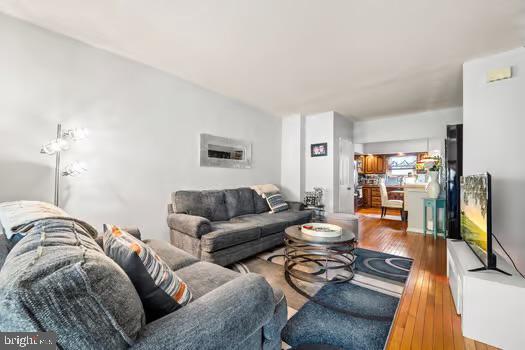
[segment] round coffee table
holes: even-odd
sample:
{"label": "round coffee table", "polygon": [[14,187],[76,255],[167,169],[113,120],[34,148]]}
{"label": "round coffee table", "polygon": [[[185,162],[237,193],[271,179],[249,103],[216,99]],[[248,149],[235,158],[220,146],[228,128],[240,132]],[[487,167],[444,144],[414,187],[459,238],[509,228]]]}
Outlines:
{"label": "round coffee table", "polygon": [[[341,236],[335,237],[318,237],[302,233],[301,229],[301,225],[295,225],[285,229],[285,248],[284,252],[285,258],[284,266],[286,279],[292,276],[303,281],[309,282],[330,283],[339,283],[349,281],[354,277],[353,264],[355,257],[354,252],[356,241],[355,234],[350,230],[343,228]],[[328,279],[328,270],[342,269],[346,271],[345,276],[332,279]]]}

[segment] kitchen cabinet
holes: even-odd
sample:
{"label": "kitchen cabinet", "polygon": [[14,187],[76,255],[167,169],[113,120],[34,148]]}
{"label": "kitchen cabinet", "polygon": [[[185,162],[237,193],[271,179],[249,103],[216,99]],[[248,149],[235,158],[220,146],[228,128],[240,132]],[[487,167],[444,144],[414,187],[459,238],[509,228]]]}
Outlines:
{"label": "kitchen cabinet", "polygon": [[376,156],[376,173],[386,173],[386,163],[385,156],[381,155],[377,155],[379,156]]}
{"label": "kitchen cabinet", "polygon": [[376,208],[381,208],[381,196],[379,187],[373,187],[371,193],[371,207]]}
{"label": "kitchen cabinet", "polygon": [[367,155],[364,159],[364,173],[367,174],[381,174],[386,172],[386,163],[384,155]]}
{"label": "kitchen cabinet", "polygon": [[371,201],[372,203],[371,194],[371,190],[373,190],[369,187],[363,187],[362,191],[363,193],[363,206],[364,208],[368,208],[371,207]]}
{"label": "kitchen cabinet", "polygon": [[367,187],[363,187],[363,203],[362,207],[367,208],[380,208],[381,206],[381,201],[380,190],[378,186],[365,186]]}
{"label": "kitchen cabinet", "polygon": [[[362,188],[363,192],[362,205],[359,207],[366,208],[381,208],[381,194],[379,186],[375,185],[366,185]],[[387,186],[388,195],[389,199],[393,199],[404,200],[402,193],[391,192],[394,191],[403,191],[403,187]]]}

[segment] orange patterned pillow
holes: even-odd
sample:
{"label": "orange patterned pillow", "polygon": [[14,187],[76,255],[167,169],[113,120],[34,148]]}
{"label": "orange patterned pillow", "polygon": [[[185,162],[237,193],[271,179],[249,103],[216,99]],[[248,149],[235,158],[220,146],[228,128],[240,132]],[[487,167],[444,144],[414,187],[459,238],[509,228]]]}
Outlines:
{"label": "orange patterned pillow", "polygon": [[152,321],[174,311],[188,303],[191,299],[191,293],[188,287],[152,249],[144,243],[119,227],[111,225],[104,225],[103,245],[106,255],[113,259],[127,274],[135,287],[142,301],[148,322]]}

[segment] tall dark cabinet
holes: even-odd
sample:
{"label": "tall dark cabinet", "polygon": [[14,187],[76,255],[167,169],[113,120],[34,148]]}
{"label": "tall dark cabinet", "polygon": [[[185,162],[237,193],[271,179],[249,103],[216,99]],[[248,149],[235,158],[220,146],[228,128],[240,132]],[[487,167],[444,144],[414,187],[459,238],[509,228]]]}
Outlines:
{"label": "tall dark cabinet", "polygon": [[447,137],[445,145],[446,183],[446,191],[447,207],[446,211],[447,221],[447,238],[459,239],[461,238],[460,231],[460,178],[463,174],[463,127],[462,123],[457,125],[447,125]]}

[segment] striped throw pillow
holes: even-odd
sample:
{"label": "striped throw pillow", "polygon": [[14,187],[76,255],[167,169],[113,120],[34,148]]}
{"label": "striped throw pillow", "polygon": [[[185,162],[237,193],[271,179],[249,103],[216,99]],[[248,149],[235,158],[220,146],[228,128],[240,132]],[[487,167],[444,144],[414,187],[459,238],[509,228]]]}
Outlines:
{"label": "striped throw pillow", "polygon": [[188,287],[152,249],[140,240],[116,226],[110,225],[104,225],[103,245],[106,255],[113,259],[126,273],[132,282],[142,301],[146,315],[147,323],[172,312],[185,305],[190,301],[192,296]]}
{"label": "striped throw pillow", "polygon": [[285,201],[283,197],[280,193],[274,193],[272,194],[266,194],[266,199],[269,206],[272,212],[275,213],[283,211],[288,210],[289,206],[288,205]]}

